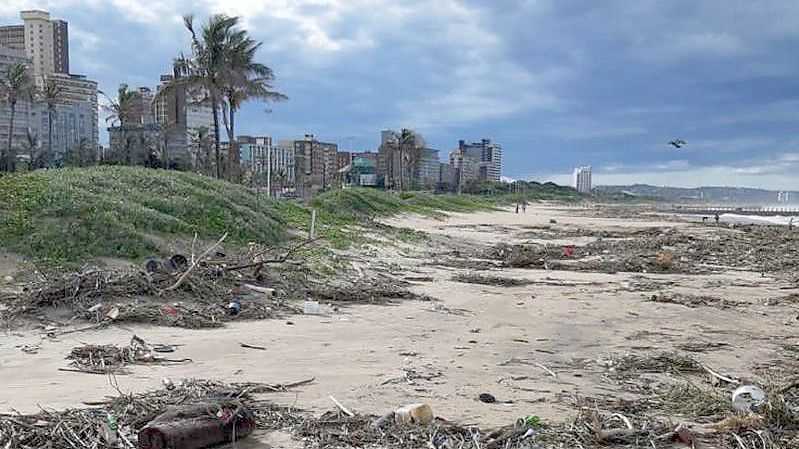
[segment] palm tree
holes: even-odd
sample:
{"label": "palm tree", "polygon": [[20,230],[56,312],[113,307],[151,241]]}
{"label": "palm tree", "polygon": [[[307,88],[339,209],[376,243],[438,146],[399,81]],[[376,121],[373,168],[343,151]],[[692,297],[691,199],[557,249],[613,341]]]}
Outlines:
{"label": "palm tree", "polygon": [[7,146],[0,159],[0,170],[10,171],[14,171],[15,167],[16,154],[12,146],[13,138],[13,130],[16,108],[19,100],[32,100],[35,87],[30,72],[28,65],[24,63],[16,63],[8,66],[4,73],[0,74],[0,100],[10,105],[10,115]]}
{"label": "palm tree", "polygon": [[246,100],[257,98],[275,101],[285,99],[285,96],[272,90],[273,72],[267,67],[254,61],[254,57],[261,44],[251,39],[246,31],[239,27],[239,18],[220,14],[211,16],[198,32],[195,28],[193,15],[184,15],[184,24],[191,34],[191,57],[181,56],[175,60],[176,78],[170,89],[192,88],[202,93],[203,101],[211,104],[214,126],[214,138],[217,177],[222,177],[222,163],[220,151],[220,137],[219,114],[221,110],[225,128],[230,142],[228,172],[230,180],[234,178],[234,169],[238,161],[238,151],[235,141],[235,113]]}
{"label": "palm tree", "polygon": [[159,95],[166,95],[172,92],[193,90],[193,94],[201,96],[203,102],[209,104],[212,110],[214,139],[214,148],[216,163],[216,178],[222,178],[222,165],[220,147],[219,111],[223,97],[223,73],[228,58],[227,44],[233,29],[236,25],[237,19],[219,14],[210,17],[199,33],[195,30],[193,14],[184,16],[184,24],[191,35],[191,56],[182,55],[175,59],[174,66],[175,78],[162,89]]}
{"label": "palm tree", "polygon": [[113,126],[119,126],[121,135],[122,149],[125,164],[130,164],[131,160],[130,150],[131,140],[127,138],[127,132],[130,127],[138,124],[137,121],[140,120],[142,104],[140,94],[137,90],[129,90],[129,86],[123,83],[119,85],[116,98],[112,99],[102,92],[99,92],[106,97],[108,104],[103,105],[103,109],[109,114],[105,121]]}
{"label": "palm tree", "polygon": [[229,172],[234,176],[239,160],[238,148],[235,144],[235,114],[240,108],[243,103],[251,99],[260,99],[268,102],[287,100],[287,96],[274,90],[273,83],[275,76],[272,69],[263,64],[255,62],[255,55],[263,43],[252,40],[244,30],[237,30],[231,37],[229,45],[229,62],[225,68],[225,75],[223,79],[225,83],[224,95],[227,105],[227,117],[225,124],[231,144],[229,162]]}
{"label": "palm tree", "polygon": [[198,170],[200,166],[204,166],[205,173],[209,175],[213,174],[212,165],[212,152],[213,142],[211,141],[208,128],[203,126],[197,129],[191,136],[192,144],[197,149],[194,158],[198,163],[194,170]]}
{"label": "palm tree", "polygon": [[46,104],[48,113],[48,153],[44,158],[43,162],[46,167],[52,167],[55,161],[55,154],[53,148],[53,123],[57,105],[62,99],[63,91],[56,81],[52,78],[46,77],[39,92],[40,99]]}

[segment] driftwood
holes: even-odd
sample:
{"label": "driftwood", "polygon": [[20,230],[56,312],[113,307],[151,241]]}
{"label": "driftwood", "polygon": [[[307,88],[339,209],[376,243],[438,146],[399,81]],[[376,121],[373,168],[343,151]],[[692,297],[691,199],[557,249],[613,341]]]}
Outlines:
{"label": "driftwood", "polygon": [[226,268],[227,271],[237,271],[249,268],[257,267],[259,271],[265,264],[285,262],[292,254],[303,247],[319,240],[321,238],[313,238],[300,243],[289,249],[283,254],[276,258],[246,263]]}
{"label": "driftwood", "polygon": [[[219,246],[227,237],[229,233],[225,232],[219,240],[214,244],[208,247],[197,259],[193,261],[192,265],[182,274],[174,284],[168,287],[161,292],[162,294],[167,291],[173,291],[180,287],[185,280],[189,275],[209,253]],[[191,259],[194,259],[193,254]]]}

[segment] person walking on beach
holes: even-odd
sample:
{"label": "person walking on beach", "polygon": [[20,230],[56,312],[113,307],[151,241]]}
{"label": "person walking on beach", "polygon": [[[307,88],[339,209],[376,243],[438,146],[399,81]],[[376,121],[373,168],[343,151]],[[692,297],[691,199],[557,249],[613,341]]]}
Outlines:
{"label": "person walking on beach", "polygon": [[519,205],[518,203],[516,204],[515,213],[518,214],[519,212]]}
{"label": "person walking on beach", "polygon": [[522,212],[525,213],[526,213],[526,209],[527,203],[525,200],[523,203],[522,201]]}
{"label": "person walking on beach", "polygon": [[714,217],[714,218],[716,225],[718,225],[720,218],[719,214],[715,214]]}

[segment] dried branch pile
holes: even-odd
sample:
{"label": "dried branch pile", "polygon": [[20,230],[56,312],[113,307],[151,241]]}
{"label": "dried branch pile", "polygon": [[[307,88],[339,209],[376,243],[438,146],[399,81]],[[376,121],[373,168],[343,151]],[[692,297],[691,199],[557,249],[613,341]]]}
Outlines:
{"label": "dried branch pile", "polygon": [[70,365],[76,370],[83,372],[98,374],[127,374],[125,366],[134,364],[175,363],[190,361],[189,359],[176,360],[168,359],[156,356],[154,349],[143,340],[134,335],[129,346],[121,347],[113,345],[85,345],[73,348],[67,359],[71,361]]}
{"label": "dried branch pile", "polygon": [[291,411],[254,398],[253,394],[283,390],[281,385],[253,384],[224,384],[213,382],[192,380],[177,388],[160,390],[138,395],[121,395],[98,407],[86,409],[71,409],[57,412],[44,410],[34,415],[0,414],[0,446],[11,449],[22,448],[70,449],[83,448],[114,449],[135,447],[138,432],[148,423],[160,415],[176,408],[207,403],[223,403],[233,401],[243,404],[254,416],[259,426],[263,428],[280,428],[297,421],[297,415]]}

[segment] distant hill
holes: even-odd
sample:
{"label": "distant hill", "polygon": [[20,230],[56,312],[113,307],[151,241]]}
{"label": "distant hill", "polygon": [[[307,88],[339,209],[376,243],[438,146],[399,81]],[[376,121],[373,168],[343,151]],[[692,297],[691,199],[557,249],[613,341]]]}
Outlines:
{"label": "distant hill", "polygon": [[[779,191],[751,188],[729,187],[706,187],[690,188],[662,187],[643,184],[612,186],[598,186],[593,190],[597,196],[614,196],[623,195],[665,199],[675,201],[697,201],[749,205],[777,205]],[[789,204],[795,205],[799,203],[799,191],[789,191],[790,197]]]}

